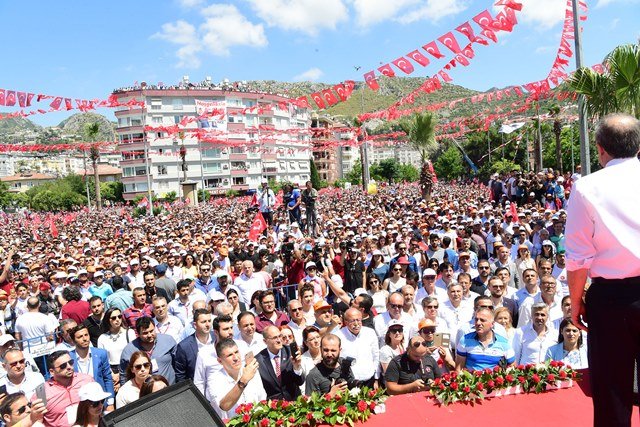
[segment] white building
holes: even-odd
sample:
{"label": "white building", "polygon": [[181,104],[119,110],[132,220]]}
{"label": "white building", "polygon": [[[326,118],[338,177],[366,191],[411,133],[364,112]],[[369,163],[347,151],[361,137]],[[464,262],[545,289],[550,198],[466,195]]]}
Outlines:
{"label": "white building", "polygon": [[[161,87],[130,88],[114,92],[120,102],[126,102],[134,98],[145,103],[145,108],[120,108],[115,114],[118,120],[117,135],[119,141],[118,150],[122,151],[121,169],[125,200],[148,192],[147,159],[145,152],[145,139],[149,153],[151,190],[160,197],[173,190],[180,196],[179,182],[184,180],[199,182],[198,189],[204,188],[214,194],[221,194],[231,189],[241,191],[258,188],[263,178],[302,184],[310,178],[309,161],[311,157],[308,129],[310,124],[309,111],[289,104],[290,98],[280,95],[196,86],[188,88],[183,85],[177,87]],[[223,111],[225,115],[213,116],[201,122],[196,121],[180,124],[185,117],[202,117],[202,111],[208,108]],[[194,133],[199,127],[209,133],[201,139]],[[186,171],[183,172],[181,150],[185,155]],[[145,136],[144,125],[148,129]]]}
{"label": "white building", "polygon": [[402,145],[398,146],[392,145],[376,147],[371,150],[370,159],[370,164],[379,163],[383,160],[390,159],[394,159],[403,164],[411,164],[417,168],[421,168],[421,160],[419,152],[408,145]]}
{"label": "white building", "polygon": [[53,156],[49,154],[37,153],[2,153],[0,156],[0,177],[4,177],[24,173],[41,173],[59,177],[65,176],[73,173],[77,173],[83,169],[83,160],[81,155],[61,154]]}

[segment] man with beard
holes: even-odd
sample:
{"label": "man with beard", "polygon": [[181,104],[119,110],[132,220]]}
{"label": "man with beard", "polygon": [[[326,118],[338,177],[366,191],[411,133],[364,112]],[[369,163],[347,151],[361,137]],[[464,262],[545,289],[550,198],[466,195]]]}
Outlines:
{"label": "man with beard", "polygon": [[176,382],[188,379],[193,380],[197,358],[199,351],[213,345],[215,339],[212,333],[212,315],[207,309],[196,309],[193,314],[193,324],[195,332],[180,342],[176,348],[174,368],[176,373]]}
{"label": "man with beard", "polygon": [[488,288],[489,279],[491,276],[491,269],[489,261],[485,259],[478,261],[477,272],[478,270],[478,276],[473,279],[471,285],[470,290],[480,295],[485,295]]}
{"label": "man with beard", "polygon": [[328,394],[332,397],[336,394],[347,390],[348,384],[352,384],[355,379],[351,370],[351,361],[340,357],[341,347],[341,342],[340,338],[332,334],[328,334],[321,339],[321,351],[322,361],[313,368],[306,377],[306,386],[305,394],[309,395],[314,391],[323,394]]}

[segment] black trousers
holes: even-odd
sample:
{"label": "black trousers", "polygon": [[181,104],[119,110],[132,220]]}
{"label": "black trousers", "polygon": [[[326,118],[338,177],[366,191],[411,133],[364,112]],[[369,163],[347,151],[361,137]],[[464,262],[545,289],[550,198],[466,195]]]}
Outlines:
{"label": "black trousers", "polygon": [[607,279],[595,278],[586,295],[586,313],[589,330],[588,335],[588,358],[594,408],[594,426],[631,426],[633,399],[634,364],[640,354],[640,277],[624,279]]}

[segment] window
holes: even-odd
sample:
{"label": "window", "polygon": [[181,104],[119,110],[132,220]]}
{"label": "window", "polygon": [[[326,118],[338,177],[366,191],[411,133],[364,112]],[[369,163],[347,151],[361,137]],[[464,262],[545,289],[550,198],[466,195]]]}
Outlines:
{"label": "window", "polygon": [[164,165],[158,165],[157,168],[157,174],[160,175],[167,175],[167,167]]}
{"label": "window", "polygon": [[203,165],[203,169],[204,173],[220,173],[222,170],[221,164],[217,162],[213,162],[215,163],[204,163]]}
{"label": "window", "polygon": [[297,163],[299,164],[298,165],[301,170],[306,168],[308,164],[309,163],[301,161]]}
{"label": "window", "polygon": [[119,127],[123,127],[130,126],[130,118],[128,117],[122,117],[118,118],[118,125]]}
{"label": "window", "polygon": [[151,104],[151,110],[161,110],[162,106],[161,104]]}
{"label": "window", "polygon": [[224,184],[223,183],[222,179],[218,178],[213,178],[209,179],[205,179],[205,187],[208,188],[217,188],[222,186]]}
{"label": "window", "polygon": [[233,185],[245,185],[246,181],[245,182],[245,177],[233,177]]}
{"label": "window", "polygon": [[157,183],[159,184],[158,185],[159,189],[167,189],[169,188],[169,184],[168,181],[161,181]]}
{"label": "window", "polygon": [[141,126],[142,124],[142,120],[139,118],[132,118],[131,121],[131,126]]}
{"label": "window", "polygon": [[181,98],[173,98],[172,101],[172,108],[175,110],[183,110],[183,103]]}
{"label": "window", "polygon": [[175,115],[174,118],[174,124],[179,124],[181,121],[183,117],[182,115]]}
{"label": "window", "polygon": [[157,117],[152,117],[152,123],[155,124],[162,124],[163,121],[161,116],[155,116]]}
{"label": "window", "polygon": [[221,156],[221,150],[219,149],[205,149],[207,150],[203,150],[203,157],[210,158],[220,158]]}
{"label": "window", "polygon": [[297,169],[296,164],[296,162],[289,162],[289,167],[292,171],[293,170]]}

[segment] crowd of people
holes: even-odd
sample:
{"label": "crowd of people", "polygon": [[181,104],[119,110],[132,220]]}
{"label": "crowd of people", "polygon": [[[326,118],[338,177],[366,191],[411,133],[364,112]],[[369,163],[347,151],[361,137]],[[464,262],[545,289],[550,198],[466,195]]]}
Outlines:
{"label": "crowd of people", "polygon": [[484,185],[474,182],[436,184],[430,201],[421,200],[418,185],[402,184],[380,187],[375,195],[356,189],[345,190],[287,189],[280,207],[273,192],[265,184],[257,195],[258,206],[269,226],[254,242],[246,238],[256,209],[245,199],[223,199],[197,208],[178,204],[157,216],[131,218],[130,208],[114,207],[77,213],[71,222],[58,224],[55,237],[35,212],[2,213],[6,234],[0,245],[3,269],[0,275],[0,356],[0,386],[5,387],[0,413],[6,425],[93,426],[103,413],[120,408],[179,381],[192,380],[222,418],[231,418],[240,404],[268,399],[291,399],[314,392],[333,395],[355,387],[385,387],[390,395],[427,390],[430,381],[448,371],[561,360],[576,368],[587,368],[585,339],[571,319],[564,246],[565,210],[544,204],[548,192],[558,197],[556,173],[548,171],[539,178],[543,189],[530,198],[511,190],[523,181],[516,171]]}

